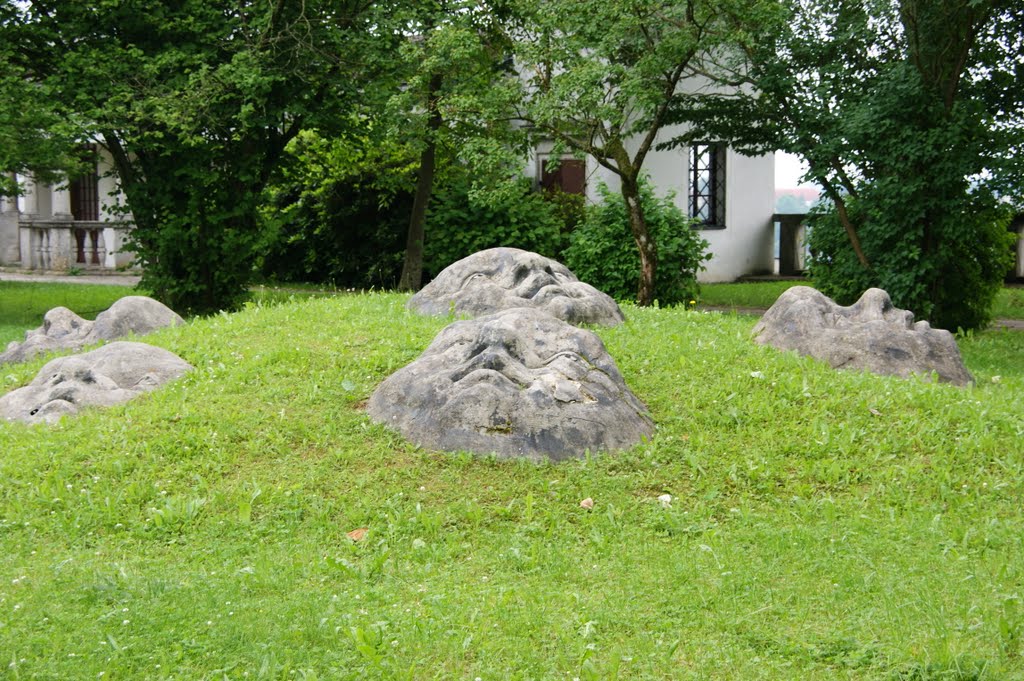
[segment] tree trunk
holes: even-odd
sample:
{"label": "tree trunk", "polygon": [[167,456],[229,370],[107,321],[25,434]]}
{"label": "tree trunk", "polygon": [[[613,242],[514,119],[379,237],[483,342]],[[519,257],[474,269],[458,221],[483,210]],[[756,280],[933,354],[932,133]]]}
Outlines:
{"label": "tree trunk", "polygon": [[657,266],[657,246],[648,231],[641,201],[638,182],[637,178],[622,176],[621,191],[626,207],[629,225],[640,255],[640,268],[637,297],[637,303],[641,306],[648,306],[652,304],[655,296],[654,285]]}
{"label": "tree trunk", "polygon": [[398,288],[404,291],[416,291],[421,287],[424,249],[426,214],[432,191],[436,161],[437,134],[443,122],[438,107],[438,96],[442,83],[442,76],[434,75],[430,80],[428,87],[427,107],[429,111],[427,144],[422,153],[418,175],[417,186],[407,236],[404,262]]}

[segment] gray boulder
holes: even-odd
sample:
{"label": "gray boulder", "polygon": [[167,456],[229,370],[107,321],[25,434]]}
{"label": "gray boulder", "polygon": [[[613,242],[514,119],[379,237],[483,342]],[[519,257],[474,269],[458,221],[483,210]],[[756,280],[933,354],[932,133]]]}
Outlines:
{"label": "gray boulder", "polygon": [[517,457],[558,460],[583,456],[585,452],[610,451],[628,447],[653,434],[653,425],[642,402],[630,391],[597,335],[578,328],[533,308],[517,308],[476,319],[456,322],[443,329],[419,358],[385,380],[370,398],[367,410],[373,420],[396,429],[412,442],[428,448],[450,451],[462,450],[508,458]]}
{"label": "gray boulder", "polygon": [[46,312],[42,326],[34,330],[27,331],[23,343],[11,342],[4,353],[0,354],[0,364],[22,362],[50,352],[78,349],[104,340],[112,340],[130,335],[142,336],[164,327],[181,324],[185,321],[172,310],[158,301],[143,296],[128,296],[117,301],[107,310],[99,314],[94,322],[85,320],[67,308],[58,307]]}
{"label": "gray boulder", "polygon": [[843,308],[814,288],[799,286],[786,290],[752,330],[757,343],[769,345],[781,350],[789,350],[827,362],[834,368],[864,370],[883,375],[909,376],[913,374],[937,374],[940,381],[963,385],[973,382],[973,377],[965,367],[953,335],[946,330],[932,329],[926,320],[915,323],[911,312],[896,308],[885,291],[876,288],[868,289],[854,305]]}
{"label": "gray boulder", "polygon": [[191,365],[167,350],[141,343],[120,341],[111,343],[89,352],[55,359],[46,364],[31,383],[0,397],[0,419],[30,423],[56,423],[62,416],[76,413],[88,406],[106,407],[126,401],[179,377],[192,369]]}
{"label": "gray boulder", "polygon": [[582,282],[564,265],[536,253],[513,248],[494,248],[475,253],[446,267],[436,278],[410,299],[408,308],[425,315],[446,315],[451,312],[476,317],[507,309],[524,307],[541,309],[555,317],[574,324],[585,323],[610,326],[619,325],[625,320],[621,310],[612,298],[588,284]]}

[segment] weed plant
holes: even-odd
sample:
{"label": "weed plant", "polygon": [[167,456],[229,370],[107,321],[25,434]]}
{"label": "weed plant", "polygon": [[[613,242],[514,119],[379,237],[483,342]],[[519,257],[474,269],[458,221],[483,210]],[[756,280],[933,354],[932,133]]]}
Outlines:
{"label": "weed plant", "polygon": [[[448,321],[407,313],[404,295],[366,294],[300,300],[202,319],[146,337],[196,366],[190,375],[127,405],[87,412],[49,428],[0,423],[0,650],[7,679],[1010,679],[1024,676],[1024,416],[1024,333],[987,331],[960,342],[978,384],[969,388],[835,371],[815,361],[753,345],[750,317],[684,310],[626,308],[626,325],[598,330],[633,390],[648,404],[659,429],[653,439],[618,454],[597,453],[564,465],[540,465],[419,449],[366,417],[362,405],[381,380],[416,357]],[[3,369],[3,391],[27,383],[45,359]],[[347,533],[367,528],[357,542]]]}

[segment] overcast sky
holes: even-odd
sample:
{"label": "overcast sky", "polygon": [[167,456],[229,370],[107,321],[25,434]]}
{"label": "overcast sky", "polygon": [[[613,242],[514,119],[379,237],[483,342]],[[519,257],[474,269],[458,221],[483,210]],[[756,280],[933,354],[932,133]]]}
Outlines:
{"label": "overcast sky", "polygon": [[807,169],[806,165],[796,156],[791,154],[780,152],[775,152],[775,185],[776,189],[784,189],[797,188],[803,186],[815,186],[810,184],[801,184],[799,180],[802,175]]}

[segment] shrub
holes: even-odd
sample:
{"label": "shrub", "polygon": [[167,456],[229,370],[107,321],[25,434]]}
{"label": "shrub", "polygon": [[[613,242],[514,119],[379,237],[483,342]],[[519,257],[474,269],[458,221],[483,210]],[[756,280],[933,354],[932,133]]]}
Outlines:
{"label": "shrub", "polygon": [[[640,258],[630,229],[624,200],[620,194],[610,192],[604,184],[598,187],[602,202],[587,209],[585,220],[571,235],[571,242],[565,253],[565,263],[578,277],[619,300],[635,299],[640,268]],[[693,222],[675,205],[672,194],[657,199],[649,182],[642,180],[640,189],[642,205],[650,234],[658,248],[658,265],[655,277],[655,297],[661,305],[684,304],[698,296],[697,273],[704,269],[703,262],[709,259],[708,244],[692,228]]]}
{"label": "shrub", "polygon": [[546,199],[543,194],[533,191],[529,180],[520,181],[514,190],[488,196],[481,196],[471,191],[471,180],[466,177],[454,176],[435,191],[428,213],[424,249],[424,267],[431,278],[450,264],[481,250],[494,247],[513,247],[536,252],[548,257],[560,260],[567,241],[567,227],[562,215],[565,209]]}
{"label": "shrub", "polygon": [[408,192],[390,193],[337,181],[316,201],[301,201],[278,196],[278,204],[265,212],[267,239],[263,249],[260,270],[264,277],[280,281],[328,283],[341,287],[368,288],[394,288],[401,270],[405,235],[413,198]]}

